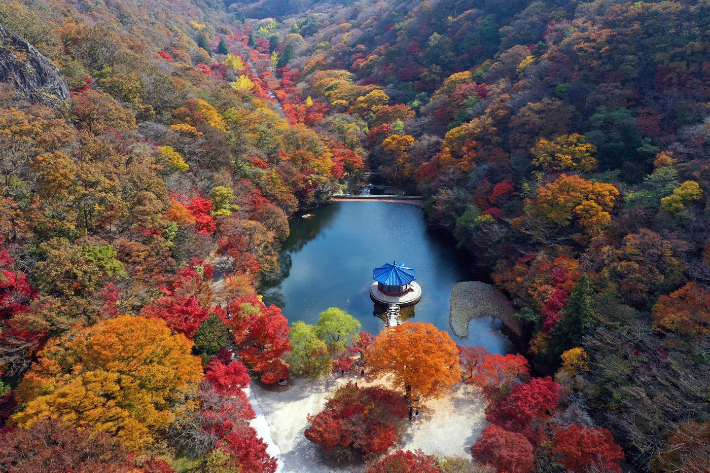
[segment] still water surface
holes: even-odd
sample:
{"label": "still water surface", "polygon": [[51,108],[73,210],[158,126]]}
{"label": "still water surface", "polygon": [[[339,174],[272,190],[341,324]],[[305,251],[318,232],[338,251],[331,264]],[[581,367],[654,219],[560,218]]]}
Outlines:
{"label": "still water surface", "polygon": [[462,340],[455,336],[449,327],[449,300],[451,290],[456,282],[476,279],[469,270],[471,257],[454,249],[452,242],[434,234],[427,227],[422,209],[409,204],[381,202],[336,202],[311,211],[314,216],[306,220],[297,214],[290,222],[291,234],[283,245],[280,261],[282,268],[281,277],[264,290],[264,303],[279,305],[291,323],[299,320],[316,325],[319,313],[331,307],[338,307],[356,317],[362,323],[362,330],[377,335],[385,325],[381,319],[373,315],[374,305],[369,296],[369,288],[372,281],[372,270],[386,262],[401,262],[416,269],[417,282],[421,285],[423,293],[421,301],[415,306],[412,321],[428,322],[449,333],[456,342],[463,345],[480,345],[495,353],[509,353],[515,351],[512,345],[500,332],[500,322],[488,317],[471,320],[468,339]]}

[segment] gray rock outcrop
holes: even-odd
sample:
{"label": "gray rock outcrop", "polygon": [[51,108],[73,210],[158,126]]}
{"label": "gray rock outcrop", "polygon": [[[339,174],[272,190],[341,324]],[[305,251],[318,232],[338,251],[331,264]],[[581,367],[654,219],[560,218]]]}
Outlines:
{"label": "gray rock outcrop", "polygon": [[42,103],[49,106],[57,106],[70,97],[69,87],[56,66],[40,53],[29,43],[18,35],[0,24],[0,82],[11,83],[30,103]]}

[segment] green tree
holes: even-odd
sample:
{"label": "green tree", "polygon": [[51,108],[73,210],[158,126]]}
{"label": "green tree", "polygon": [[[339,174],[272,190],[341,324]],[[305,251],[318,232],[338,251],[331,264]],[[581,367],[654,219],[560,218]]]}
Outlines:
{"label": "green tree", "polygon": [[294,323],[291,329],[290,336],[291,345],[293,349],[289,354],[287,360],[291,371],[299,375],[309,377],[317,377],[330,372],[332,368],[332,359],[328,352],[328,347],[326,343],[318,337],[315,326],[306,324],[303,322],[299,321]]}
{"label": "green tree", "polygon": [[221,320],[218,315],[212,312],[207,319],[201,322],[195,334],[194,340],[195,346],[194,352],[202,358],[205,364],[212,357],[217,355],[221,349],[227,346],[229,339],[229,333],[228,329]]}
{"label": "green tree", "polygon": [[550,355],[555,357],[555,363],[558,363],[559,356],[564,352],[580,345],[583,337],[588,333],[595,318],[592,298],[594,291],[587,275],[583,274],[578,280],[574,290],[565,305],[562,311],[563,317],[556,325],[552,333],[552,339],[549,345],[550,350]]}
{"label": "green tree", "polygon": [[219,54],[226,55],[229,53],[229,48],[224,36],[221,36],[220,40],[218,44],[217,51]]}
{"label": "green tree", "polygon": [[211,48],[210,42],[206,34],[202,33],[201,33],[197,41],[197,46],[203,49],[211,56],[213,55]]}
{"label": "green tree", "polygon": [[278,63],[277,67],[281,68],[286,66],[295,56],[294,48],[292,44],[289,44],[285,46],[283,51],[279,57]]}
{"label": "green tree", "polygon": [[352,341],[356,341],[361,328],[360,322],[352,316],[340,309],[336,308],[331,308],[319,314],[319,319],[315,329],[315,334],[329,346],[332,351],[342,351]]}

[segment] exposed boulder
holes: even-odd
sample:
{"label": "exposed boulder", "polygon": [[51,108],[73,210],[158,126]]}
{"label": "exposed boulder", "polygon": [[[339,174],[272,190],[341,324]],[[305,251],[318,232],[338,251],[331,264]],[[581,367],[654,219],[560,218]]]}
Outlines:
{"label": "exposed boulder", "polygon": [[0,81],[12,84],[18,92],[24,96],[30,103],[42,103],[49,106],[56,106],[70,98],[69,87],[56,66],[40,53],[30,44],[18,35],[0,24]]}

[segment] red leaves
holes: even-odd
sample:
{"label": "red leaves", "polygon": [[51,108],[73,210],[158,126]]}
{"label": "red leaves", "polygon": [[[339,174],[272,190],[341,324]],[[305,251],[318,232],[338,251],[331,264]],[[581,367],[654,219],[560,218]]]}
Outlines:
{"label": "red leaves", "polygon": [[495,204],[498,199],[502,196],[508,194],[513,188],[513,182],[509,179],[505,179],[505,180],[495,185],[491,194],[489,200],[491,204]]}
{"label": "red leaves", "polygon": [[36,292],[32,287],[27,279],[27,275],[21,271],[15,269],[15,261],[5,249],[0,250],[0,268],[0,320],[10,319],[15,313],[24,312],[29,301],[35,296]]}
{"label": "red leaves", "polygon": [[542,433],[538,430],[538,426],[558,411],[561,398],[565,393],[565,389],[549,377],[544,378],[534,378],[528,383],[515,386],[511,393],[500,401],[492,412],[487,416],[487,420],[513,432],[523,433],[529,439],[536,441]]}
{"label": "red leaves", "polygon": [[432,455],[427,455],[419,450],[415,452],[398,450],[382,459],[367,470],[367,473],[410,473],[414,472],[421,473],[438,473],[442,470],[438,469],[436,457]]}
{"label": "red leaves", "polygon": [[4,425],[6,420],[8,419],[14,410],[17,406],[17,403],[15,399],[15,393],[11,391],[4,395],[0,397],[0,428]]}
{"label": "red leaves", "polygon": [[361,356],[365,355],[365,354],[370,347],[374,345],[374,337],[370,334],[366,332],[361,331],[358,336],[358,340],[354,344],[354,348],[358,351]]}
{"label": "red leaves", "polygon": [[282,355],[291,349],[288,334],[290,330],[287,319],[281,314],[281,310],[273,305],[266,307],[254,294],[240,298],[235,298],[229,304],[230,318],[224,320],[225,324],[232,328],[235,342],[238,346],[238,354],[245,364],[252,370],[261,375],[261,381],[268,385],[288,377],[288,368],[281,359]]}
{"label": "red leaves", "polygon": [[209,317],[209,310],[201,306],[194,294],[186,297],[177,295],[170,295],[159,299],[152,304],[145,306],[141,312],[141,315],[151,318],[159,318],[163,319],[174,333],[181,333],[192,340],[201,322],[205,320]]}
{"label": "red leaves", "polygon": [[532,472],[535,468],[533,451],[533,447],[526,437],[521,434],[507,431],[496,425],[489,425],[483,432],[482,436],[471,449],[473,455],[478,461],[491,464],[497,468],[499,472],[522,473]]}
{"label": "red leaves", "polygon": [[171,64],[173,61],[173,60],[171,56],[167,53],[163,51],[159,51],[158,54],[158,55],[164,59],[169,61]]}
{"label": "red leaves", "polygon": [[604,428],[588,428],[578,425],[571,425],[557,429],[553,443],[553,453],[558,457],[558,461],[571,471],[577,473],[589,472],[593,467],[595,471],[620,472],[621,468],[619,462],[625,460],[622,448],[615,444],[611,432]]}
{"label": "red leaves", "polygon": [[232,432],[226,439],[226,443],[224,450],[238,458],[237,462],[240,468],[241,473],[275,473],[277,466],[277,461],[266,452],[268,446],[261,438],[257,437],[257,433],[252,427],[244,426]]}
{"label": "red leaves", "polygon": [[304,436],[310,441],[320,445],[322,449],[326,451],[330,450],[341,443],[341,439],[343,430],[344,420],[338,418],[338,413],[330,410],[326,410],[313,417],[309,417],[309,421],[313,424],[304,431]]}
{"label": "red leaves", "polygon": [[219,360],[215,358],[206,366],[205,378],[216,388],[218,392],[226,394],[234,394],[248,385],[251,379],[247,373],[247,369],[241,362],[237,361],[232,362],[226,365]]}
{"label": "red leaves", "polygon": [[307,417],[312,424],[304,433],[305,437],[312,442],[320,445],[323,450],[328,451],[338,445],[356,450],[363,454],[384,452],[397,441],[394,420],[403,419],[407,412],[407,406],[401,396],[394,392],[380,388],[358,388],[356,384],[351,382],[336,389],[321,413]]}
{"label": "red leaves", "polygon": [[192,340],[200,324],[209,317],[209,307],[212,295],[210,285],[214,270],[212,266],[204,264],[201,260],[193,259],[192,264],[179,270],[170,284],[170,288],[162,288],[165,295],[152,303],[143,307],[140,314],[146,317],[163,319],[174,333],[182,333]]}
{"label": "red leaves", "polygon": [[528,379],[529,375],[528,361],[522,355],[514,354],[505,355],[491,354],[485,349],[481,347],[464,347],[458,346],[460,363],[463,371],[468,375],[466,382],[481,387],[489,398],[494,397],[495,393],[507,392],[515,381]]}
{"label": "red leaves", "polygon": [[195,230],[201,234],[211,235],[216,229],[216,224],[211,215],[212,206],[212,202],[199,196],[192,198],[190,203],[185,206],[187,208],[195,219]]}

